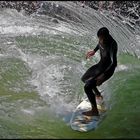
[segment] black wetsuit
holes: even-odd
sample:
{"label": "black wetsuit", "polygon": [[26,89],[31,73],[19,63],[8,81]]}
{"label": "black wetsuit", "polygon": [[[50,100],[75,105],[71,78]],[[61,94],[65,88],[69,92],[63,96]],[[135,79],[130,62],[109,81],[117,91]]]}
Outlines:
{"label": "black wetsuit", "polygon": [[[95,99],[95,95],[100,95],[100,93],[96,87],[97,85],[96,81],[97,82],[96,78],[101,75],[104,74],[104,76],[102,78],[101,83],[102,83],[109,79],[113,74],[117,65],[117,50],[118,50],[116,41],[109,35],[109,36],[104,45],[104,47],[98,44],[94,50],[96,52],[98,50],[100,50],[100,56],[101,58],[99,62],[95,65],[89,68],[86,72],[82,77],[81,79],[85,84],[84,89],[86,93],[88,98],[92,105],[95,105],[93,106],[97,107]],[[92,91],[93,89],[95,93],[94,95],[93,91]]]}

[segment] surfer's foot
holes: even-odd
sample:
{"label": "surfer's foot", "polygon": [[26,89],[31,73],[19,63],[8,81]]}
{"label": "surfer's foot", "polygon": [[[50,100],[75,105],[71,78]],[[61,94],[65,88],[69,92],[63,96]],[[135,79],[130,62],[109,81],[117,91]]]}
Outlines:
{"label": "surfer's foot", "polygon": [[98,105],[102,105],[103,103],[103,96],[99,95],[96,95],[96,102]]}
{"label": "surfer's foot", "polygon": [[96,99],[99,100],[103,100],[103,96],[101,95],[96,95]]}
{"label": "surfer's foot", "polygon": [[99,115],[98,111],[97,111],[89,110],[91,111],[84,112],[81,114],[88,116],[99,116]]}

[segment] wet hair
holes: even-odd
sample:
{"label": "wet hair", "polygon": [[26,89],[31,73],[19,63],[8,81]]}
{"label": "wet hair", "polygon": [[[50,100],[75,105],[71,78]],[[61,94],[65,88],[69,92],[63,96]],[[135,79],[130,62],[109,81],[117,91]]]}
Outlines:
{"label": "wet hair", "polygon": [[100,37],[100,36],[104,37],[109,36],[109,30],[105,27],[103,27],[99,29],[97,33],[97,36]]}

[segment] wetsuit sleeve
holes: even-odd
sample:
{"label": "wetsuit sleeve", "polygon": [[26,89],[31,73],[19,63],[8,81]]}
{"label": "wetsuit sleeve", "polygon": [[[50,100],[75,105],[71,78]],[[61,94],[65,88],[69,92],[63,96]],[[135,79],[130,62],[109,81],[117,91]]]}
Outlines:
{"label": "wetsuit sleeve", "polygon": [[95,47],[94,51],[97,52],[99,49],[99,44]]}

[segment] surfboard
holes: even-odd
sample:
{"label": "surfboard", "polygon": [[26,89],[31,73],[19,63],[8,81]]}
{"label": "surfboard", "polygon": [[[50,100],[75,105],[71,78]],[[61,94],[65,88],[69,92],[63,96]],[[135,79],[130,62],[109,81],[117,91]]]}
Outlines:
{"label": "surfboard", "polygon": [[75,110],[72,114],[72,116],[70,120],[70,125],[73,130],[76,130],[81,132],[85,132],[95,129],[98,125],[102,119],[107,109],[105,106],[104,101],[101,102],[97,101],[97,107],[99,112],[99,116],[87,116],[82,114],[82,112],[89,111],[91,109],[91,105],[87,98],[85,99],[77,106]]}

